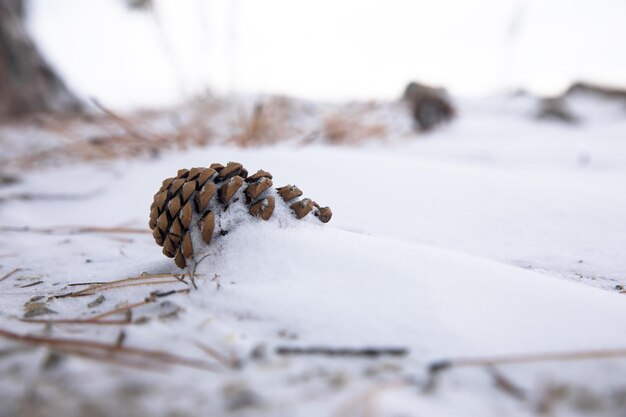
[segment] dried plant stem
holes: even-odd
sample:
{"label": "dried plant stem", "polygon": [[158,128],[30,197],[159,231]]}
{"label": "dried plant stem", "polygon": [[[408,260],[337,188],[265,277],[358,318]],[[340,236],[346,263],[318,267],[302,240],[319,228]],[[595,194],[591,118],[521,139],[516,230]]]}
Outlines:
{"label": "dried plant stem", "polygon": [[58,226],[46,228],[33,228],[26,226],[22,227],[6,226],[0,226],[0,231],[9,232],[25,232],[47,234],[53,234],[57,233],[64,234],[108,234],[112,233],[131,234],[147,234],[151,232],[147,229],[126,227],[107,227],[85,226],[74,226],[68,225],[66,226]]}
{"label": "dried plant stem", "polygon": [[[88,322],[97,322],[104,318],[117,314],[121,313],[130,312],[134,308],[146,305],[155,301],[155,299],[149,298],[143,301],[135,303],[120,307],[115,309],[95,316],[88,319]],[[131,322],[128,319],[127,322]]]}
{"label": "dried plant stem", "polygon": [[551,352],[545,353],[527,354],[474,358],[459,358],[434,362],[428,367],[432,373],[446,369],[464,367],[480,367],[500,365],[517,364],[553,361],[570,361],[596,359],[621,358],[626,357],[626,349],[591,350],[564,352]]}
{"label": "dried plant stem", "polygon": [[106,352],[95,352],[78,349],[64,348],[55,348],[59,353],[76,356],[97,361],[110,363],[117,365],[124,366],[141,370],[156,371],[163,371],[162,367],[157,364],[148,365],[149,364],[113,356]]}
{"label": "dried plant stem", "polygon": [[0,278],[0,282],[3,281],[11,276],[16,273],[22,270],[20,269],[22,268],[16,268],[1,277]]}
{"label": "dried plant stem", "polygon": [[181,283],[186,284],[184,277],[190,274],[155,274],[153,275],[141,275],[136,277],[126,278],[108,282],[92,284],[87,288],[78,291],[57,296],[58,298],[67,297],[77,297],[96,294],[94,293],[115,289],[135,286],[164,284],[172,284]]}
{"label": "dried plant stem", "polygon": [[200,342],[196,342],[196,344],[199,348],[226,367],[230,369],[234,369],[240,366],[240,362],[238,358],[233,354],[228,357],[219,352],[213,348],[205,344]]}
{"label": "dried plant stem", "polygon": [[129,319],[119,320],[102,320],[94,321],[90,319],[20,319],[20,321],[25,323],[42,324],[72,324],[105,325],[124,325],[132,323]]}
{"label": "dried plant stem", "polygon": [[85,354],[90,355],[95,358],[101,357],[106,353],[108,358],[115,357],[110,355],[116,355],[118,359],[127,360],[135,358],[141,360],[150,361],[154,364],[159,365],[177,365],[206,370],[214,371],[215,367],[211,364],[202,360],[183,357],[166,352],[114,345],[87,340],[77,339],[69,339],[23,335],[6,330],[0,328],[0,336],[12,340],[24,343],[47,346],[66,351],[72,354]]}
{"label": "dried plant stem", "polygon": [[[120,307],[114,309],[89,318],[71,319],[20,319],[20,321],[28,323],[55,324],[81,324],[112,325],[124,325],[132,323],[132,309],[146,305],[154,302],[159,298],[160,298],[178,293],[185,293],[189,291],[185,289],[186,290],[174,290],[163,293],[153,292],[150,296],[145,298],[143,301],[134,303]],[[126,313],[126,318],[122,320],[101,320],[104,318],[121,313]]]}
{"label": "dried plant stem", "polygon": [[[142,133],[140,129],[137,128],[135,123],[124,117],[123,117],[109,109],[103,105],[96,99],[92,99],[93,104],[109,117],[109,119],[115,123],[127,133],[127,135],[132,137],[140,141],[149,141],[152,139],[150,137]],[[167,138],[152,134],[149,136],[152,136],[162,142],[166,142]]]}
{"label": "dried plant stem", "polygon": [[376,358],[383,356],[387,356],[402,357],[408,355],[409,351],[405,348],[398,348],[394,347],[388,348],[377,348],[373,347],[359,348],[339,348],[318,346],[310,347],[292,347],[280,346],[276,348],[276,353],[280,355],[315,356],[342,357],[353,357]]}
{"label": "dried plant stem", "polygon": [[75,297],[91,295],[102,292],[115,289],[131,287],[140,286],[154,285],[161,284],[177,284],[183,282],[179,280],[173,279],[171,280],[161,280],[146,282],[130,283],[118,285],[103,285],[96,288],[91,289],[89,288],[76,293],[67,294],[63,296]]}

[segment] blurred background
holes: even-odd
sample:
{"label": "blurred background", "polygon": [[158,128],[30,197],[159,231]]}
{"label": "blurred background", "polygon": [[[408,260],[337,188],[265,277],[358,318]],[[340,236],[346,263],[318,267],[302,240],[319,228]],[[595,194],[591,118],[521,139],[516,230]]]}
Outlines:
{"label": "blurred background", "polygon": [[[321,100],[396,99],[409,79],[443,87],[456,96],[482,96],[521,89],[540,95],[558,95],[576,80],[614,86],[626,86],[626,3],[621,0],[480,0],[469,2],[450,0],[435,1],[369,0],[320,1],[312,2],[281,0],[96,0],[87,2],[79,0],[6,0],[5,10],[10,3],[20,4],[24,28],[43,58],[79,99],[96,98],[110,108],[125,110],[169,106],[211,90],[217,93],[274,93]],[[12,80],[1,79],[4,86]]]}

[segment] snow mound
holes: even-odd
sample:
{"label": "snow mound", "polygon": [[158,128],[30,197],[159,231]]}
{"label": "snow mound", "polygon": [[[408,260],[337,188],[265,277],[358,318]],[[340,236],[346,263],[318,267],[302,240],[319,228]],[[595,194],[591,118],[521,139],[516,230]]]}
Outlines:
{"label": "snow mound", "polygon": [[198,265],[198,272],[210,275],[217,273],[225,282],[236,283],[211,301],[223,309],[252,311],[273,323],[298,330],[301,342],[338,345],[398,344],[415,349],[424,357],[447,355],[452,356],[598,348],[618,347],[626,330],[626,323],[620,321],[611,327],[597,326],[609,317],[618,317],[626,312],[626,307],[620,295],[586,287],[531,271],[442,249],[402,242],[393,239],[304,224],[285,229],[273,223],[251,224],[247,223],[225,237],[219,253]]}

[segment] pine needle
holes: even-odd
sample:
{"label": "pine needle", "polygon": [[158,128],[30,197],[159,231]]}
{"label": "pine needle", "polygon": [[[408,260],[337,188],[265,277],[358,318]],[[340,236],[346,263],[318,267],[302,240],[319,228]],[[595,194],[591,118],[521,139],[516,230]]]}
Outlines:
{"label": "pine needle", "polygon": [[22,270],[21,268],[15,268],[15,269],[9,272],[1,277],[0,278],[0,282],[3,281],[11,276],[16,273]]}
{"label": "pine needle", "polygon": [[65,353],[88,357],[99,360],[112,359],[118,360],[126,364],[136,364],[140,366],[144,363],[155,366],[172,365],[182,366],[210,371],[216,371],[215,365],[202,360],[184,357],[165,352],[110,344],[88,340],[78,339],[68,339],[27,335],[23,335],[6,330],[0,328],[0,336],[15,341],[35,345],[52,347]]}

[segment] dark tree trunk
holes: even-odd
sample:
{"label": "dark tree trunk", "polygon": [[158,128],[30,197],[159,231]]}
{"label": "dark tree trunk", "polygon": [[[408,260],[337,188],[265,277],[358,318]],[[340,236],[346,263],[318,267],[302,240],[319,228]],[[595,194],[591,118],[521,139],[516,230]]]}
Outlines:
{"label": "dark tree trunk", "polygon": [[23,0],[0,0],[0,118],[19,116],[41,112],[75,112],[80,110],[81,106],[80,102],[45,61],[34,44],[26,30],[24,23],[25,11]]}

